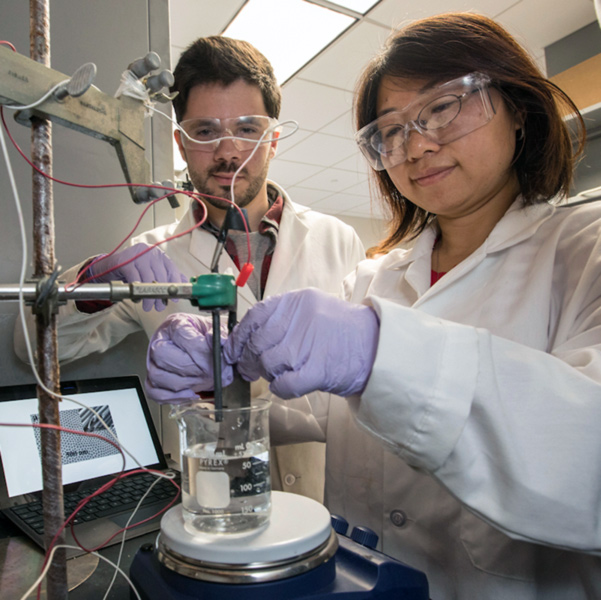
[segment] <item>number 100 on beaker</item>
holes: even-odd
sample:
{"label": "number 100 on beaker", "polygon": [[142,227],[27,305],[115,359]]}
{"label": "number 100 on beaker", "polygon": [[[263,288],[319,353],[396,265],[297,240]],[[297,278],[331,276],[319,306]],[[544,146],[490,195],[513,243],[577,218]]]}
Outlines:
{"label": "number 100 on beaker", "polygon": [[185,526],[187,530],[209,533],[235,533],[257,528],[269,521],[271,506],[271,494],[269,452],[269,408],[271,403],[266,400],[254,400],[251,406],[245,407],[215,409],[214,405],[207,403],[195,403],[173,407],[170,417],[177,419],[180,435],[180,446],[182,466],[182,501]]}

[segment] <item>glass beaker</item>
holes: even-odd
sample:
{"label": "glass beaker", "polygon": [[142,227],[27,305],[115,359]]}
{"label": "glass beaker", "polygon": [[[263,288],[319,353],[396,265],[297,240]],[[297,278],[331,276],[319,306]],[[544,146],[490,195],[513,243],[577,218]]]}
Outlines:
{"label": "glass beaker", "polygon": [[271,490],[269,456],[269,413],[270,401],[254,399],[251,406],[215,409],[214,404],[203,402],[173,406],[170,416],[177,419],[180,435],[180,448],[182,468],[182,501],[185,526],[190,532],[198,531],[209,533],[234,533],[260,527],[268,521],[271,509]]}

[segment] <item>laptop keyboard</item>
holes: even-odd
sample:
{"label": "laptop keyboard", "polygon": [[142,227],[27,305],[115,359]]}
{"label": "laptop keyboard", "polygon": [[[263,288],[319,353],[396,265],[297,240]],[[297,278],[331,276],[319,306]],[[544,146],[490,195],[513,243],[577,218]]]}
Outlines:
{"label": "laptop keyboard", "polygon": [[[147,473],[141,473],[120,480],[108,490],[96,497],[91,499],[77,514],[73,520],[74,524],[88,522],[135,508],[142,497],[156,478],[155,476]],[[42,501],[35,501],[9,508],[16,515],[30,527],[39,534],[44,534]],[[167,501],[174,498],[178,490],[171,482],[163,478],[157,482],[140,506],[147,506],[155,503]],[[93,493],[93,489],[83,490],[64,494],[64,510],[67,517],[74,511],[79,502]],[[135,515],[132,522],[136,521]]]}

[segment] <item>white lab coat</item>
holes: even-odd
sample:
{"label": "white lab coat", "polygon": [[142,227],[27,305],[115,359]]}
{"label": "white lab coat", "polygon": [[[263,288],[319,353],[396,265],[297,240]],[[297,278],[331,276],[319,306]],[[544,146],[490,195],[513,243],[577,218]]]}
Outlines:
{"label": "white lab coat", "polygon": [[288,407],[287,428],[301,437],[303,432],[327,440],[326,503],[331,512],[345,516],[352,525],[366,525],[379,533],[381,550],[428,574],[432,599],[572,600],[601,597],[601,430],[601,204],[556,208],[545,204],[523,209],[517,200],[480,248],[430,288],[431,252],[435,237],[434,229],[424,231],[410,250],[396,250],[376,261],[363,261],[345,283],[348,299],[373,305],[382,321],[376,361],[362,398],[313,400],[313,415],[308,414],[309,399],[294,399]]}
{"label": "white lab coat", "polygon": [[[279,229],[278,241],[273,256],[265,291],[265,297],[305,287],[315,287],[338,295],[343,280],[365,256],[362,245],[354,229],[334,217],[322,214],[292,202],[285,192],[275,184],[270,182],[284,198],[284,206]],[[59,361],[66,363],[95,352],[104,352],[132,333],[143,329],[150,338],[163,320],[173,312],[199,313],[186,299],[175,303],[170,301],[165,310],[145,312],[141,303],[125,301],[93,314],[79,313],[73,301],[60,308],[58,320],[58,345]],[[277,454],[284,490],[307,495],[319,499],[323,499],[324,444],[310,444],[302,448],[282,447],[277,450]],[[213,235],[201,229],[196,229],[190,234],[165,243],[160,246],[186,277],[209,273],[216,241]],[[191,207],[179,222],[156,228],[133,239],[132,244],[140,242],[152,244],[192,227],[195,223]],[[178,432],[175,423],[164,418],[163,448],[175,458],[179,456]],[[257,300],[246,285],[239,290],[237,311],[239,320]],[[18,322],[15,331],[15,351],[23,360],[27,360],[21,327]],[[238,270],[225,250],[220,257],[219,273],[230,269],[237,276]],[[84,263],[64,272],[61,279],[73,281]],[[266,381],[253,383],[252,391],[253,397],[266,388]]]}

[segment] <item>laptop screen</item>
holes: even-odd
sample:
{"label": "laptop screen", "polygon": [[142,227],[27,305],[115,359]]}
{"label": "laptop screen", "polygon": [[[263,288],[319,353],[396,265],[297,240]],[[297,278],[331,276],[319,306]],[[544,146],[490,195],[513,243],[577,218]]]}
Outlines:
{"label": "laptop screen", "polygon": [[[79,405],[66,399],[59,403],[61,426],[71,429],[97,434],[115,441],[95,414],[85,407],[92,407],[118,438],[121,445],[126,448],[144,467],[162,469],[167,467],[138,376],[117,377],[66,382],[61,384],[61,393],[67,397],[72,397],[84,406]],[[43,487],[42,479],[40,429],[33,427],[12,427],[0,425],[0,452],[9,497],[40,491]],[[62,475],[64,485],[90,480],[120,472],[123,464],[121,453],[112,445],[98,438],[61,432]],[[35,385],[17,385],[0,388],[0,424],[9,423],[38,424],[38,402]],[[136,462],[126,453],[126,470],[138,468]]]}

